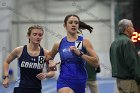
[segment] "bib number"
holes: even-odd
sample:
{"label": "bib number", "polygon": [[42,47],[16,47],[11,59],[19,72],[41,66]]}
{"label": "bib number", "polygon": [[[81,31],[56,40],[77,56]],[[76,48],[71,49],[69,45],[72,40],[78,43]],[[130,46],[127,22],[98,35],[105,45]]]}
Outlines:
{"label": "bib number", "polygon": [[82,41],[75,41],[75,47],[78,49],[82,49]]}

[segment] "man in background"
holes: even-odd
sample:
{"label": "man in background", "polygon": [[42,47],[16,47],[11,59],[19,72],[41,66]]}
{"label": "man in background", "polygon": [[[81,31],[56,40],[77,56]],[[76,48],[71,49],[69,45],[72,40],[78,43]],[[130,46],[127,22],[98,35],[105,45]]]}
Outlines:
{"label": "man in background", "polygon": [[116,79],[117,87],[119,91],[119,93],[139,93],[138,91],[138,87],[136,82],[135,79],[137,67],[136,67],[138,63],[138,54],[136,52],[134,43],[131,41],[131,37],[132,37],[134,31],[133,24],[131,21],[132,20],[125,19],[123,19],[119,21],[118,26],[118,31],[119,35],[118,36],[115,40],[111,45],[110,50],[110,60],[112,68],[112,77],[115,77]]}

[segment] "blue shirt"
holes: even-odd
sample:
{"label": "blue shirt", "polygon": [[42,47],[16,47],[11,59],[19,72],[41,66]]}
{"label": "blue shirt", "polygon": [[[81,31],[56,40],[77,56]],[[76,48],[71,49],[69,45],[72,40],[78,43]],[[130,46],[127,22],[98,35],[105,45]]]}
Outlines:
{"label": "blue shirt", "polygon": [[83,42],[83,38],[82,36],[78,36],[78,39],[74,42],[69,42],[67,39],[67,37],[64,37],[60,43],[59,49],[58,50],[60,54],[61,61],[60,70],[61,68],[59,78],[68,79],[87,79],[87,75],[85,67],[85,62],[81,57],[77,56],[74,52],[70,51],[70,46],[75,46],[82,51],[84,51],[83,43],[81,42]]}

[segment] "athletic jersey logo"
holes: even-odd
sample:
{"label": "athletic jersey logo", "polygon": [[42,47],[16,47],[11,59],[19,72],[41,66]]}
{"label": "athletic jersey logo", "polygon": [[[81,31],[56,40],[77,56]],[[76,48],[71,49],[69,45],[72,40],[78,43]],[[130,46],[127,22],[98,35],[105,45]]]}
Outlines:
{"label": "athletic jersey logo", "polygon": [[61,51],[65,52],[70,52],[70,48],[66,48]]}
{"label": "athletic jersey logo", "polygon": [[82,41],[75,41],[75,46],[76,48],[81,50],[82,48]]}
{"label": "athletic jersey logo", "polygon": [[21,63],[21,67],[28,68],[39,69],[43,69],[45,60],[45,57],[43,56],[38,56],[38,62],[32,62],[24,61],[24,59]]}

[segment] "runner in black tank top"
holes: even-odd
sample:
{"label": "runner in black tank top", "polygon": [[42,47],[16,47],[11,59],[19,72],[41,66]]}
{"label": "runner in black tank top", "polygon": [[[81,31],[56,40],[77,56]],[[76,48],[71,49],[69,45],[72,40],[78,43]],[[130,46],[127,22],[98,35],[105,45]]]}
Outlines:
{"label": "runner in black tank top", "polygon": [[[18,78],[15,85],[14,92],[15,93],[41,93],[41,88],[42,88],[41,84],[41,80],[45,78],[49,78],[53,76],[54,76],[54,71],[50,71],[47,73],[42,73],[43,68],[46,62],[45,59],[49,57],[48,54],[49,51],[46,50],[41,47],[40,45],[41,39],[42,41],[44,31],[43,30],[41,26],[35,25],[36,26],[31,26],[28,30],[27,35],[29,39],[29,44],[24,46],[16,47],[8,56],[4,62],[4,77],[3,86],[7,88],[8,86],[9,81],[8,74],[8,68],[10,63],[16,58],[18,58],[18,74]],[[51,61],[48,65],[48,68],[55,65],[55,63]]]}

